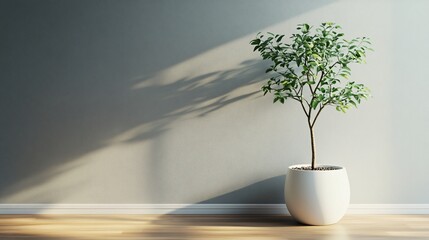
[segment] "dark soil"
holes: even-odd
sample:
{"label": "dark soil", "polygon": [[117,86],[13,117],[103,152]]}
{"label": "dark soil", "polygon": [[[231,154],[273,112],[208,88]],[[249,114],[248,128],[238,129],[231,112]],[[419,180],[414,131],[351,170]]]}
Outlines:
{"label": "dark soil", "polygon": [[293,169],[297,170],[301,170],[318,171],[325,171],[338,170],[341,168],[329,166],[320,166],[316,167],[313,169],[311,169],[311,166],[305,166],[303,167],[294,167]]}

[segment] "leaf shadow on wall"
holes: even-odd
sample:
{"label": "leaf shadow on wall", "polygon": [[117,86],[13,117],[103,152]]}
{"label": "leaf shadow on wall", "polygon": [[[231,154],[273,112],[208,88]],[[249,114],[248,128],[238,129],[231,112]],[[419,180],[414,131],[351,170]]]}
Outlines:
{"label": "leaf shadow on wall", "polygon": [[239,67],[224,71],[218,71],[207,73],[194,77],[186,78],[182,78],[166,84],[157,84],[135,89],[134,98],[133,103],[137,104],[135,108],[139,108],[141,116],[139,118],[143,124],[150,123],[154,123],[154,128],[144,129],[140,135],[136,130],[132,137],[121,140],[126,142],[139,141],[154,137],[167,130],[169,125],[181,117],[189,115],[197,117],[203,117],[220,109],[236,102],[260,93],[259,89],[248,91],[238,96],[231,96],[230,93],[240,88],[262,81],[265,77],[263,71],[265,64],[258,60],[248,60],[241,63]]}

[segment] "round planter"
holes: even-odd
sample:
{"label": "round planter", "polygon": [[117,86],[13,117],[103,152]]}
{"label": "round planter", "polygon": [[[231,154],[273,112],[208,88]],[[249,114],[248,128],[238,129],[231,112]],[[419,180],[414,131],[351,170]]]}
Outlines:
{"label": "round planter", "polygon": [[332,167],[336,170],[328,170],[322,171],[314,170],[301,170],[293,168],[310,165],[295,165],[289,167],[286,177],[285,188],[285,195],[286,205],[292,217],[300,222],[311,225],[327,225],[336,223],[343,217],[348,207],[350,198],[350,188],[347,173],[345,167],[323,165],[326,167]]}

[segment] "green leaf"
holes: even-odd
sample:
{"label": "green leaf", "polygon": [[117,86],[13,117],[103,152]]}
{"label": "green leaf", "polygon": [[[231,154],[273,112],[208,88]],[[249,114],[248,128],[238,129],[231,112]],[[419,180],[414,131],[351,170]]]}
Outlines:
{"label": "green leaf", "polygon": [[260,44],[261,40],[257,38],[255,39],[254,39],[249,43],[252,45],[256,45]]}
{"label": "green leaf", "polygon": [[321,58],[318,54],[314,53],[313,52],[312,56],[317,59],[321,59]]}
{"label": "green leaf", "polygon": [[303,27],[302,32],[304,33],[308,33],[310,28],[309,24],[303,24]]}
{"label": "green leaf", "polygon": [[[310,103],[312,109],[316,109],[318,105],[321,101],[322,99],[320,98],[313,98],[311,102]],[[318,96],[322,96],[322,98],[324,97],[321,95]]]}
{"label": "green leaf", "polygon": [[349,76],[346,74],[343,73],[339,75],[343,77],[347,79],[348,79]]}

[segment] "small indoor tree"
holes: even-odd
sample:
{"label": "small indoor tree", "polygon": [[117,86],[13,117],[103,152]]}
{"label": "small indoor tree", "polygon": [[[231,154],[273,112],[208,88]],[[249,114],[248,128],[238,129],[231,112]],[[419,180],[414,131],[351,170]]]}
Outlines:
{"label": "small indoor tree", "polygon": [[301,24],[297,26],[298,33],[292,34],[290,44],[283,41],[285,35],[269,33],[264,34],[260,33],[249,43],[254,46],[254,51],[258,51],[263,59],[271,60],[271,64],[265,72],[271,75],[269,80],[263,85],[262,90],[264,94],[273,93],[274,98],[273,102],[284,103],[288,98],[299,102],[305,114],[310,132],[312,157],[311,170],[316,170],[316,150],[314,132],[315,123],[323,109],[327,106],[334,106],[338,111],[345,112],[352,106],[357,106],[361,101],[369,96],[369,89],[362,84],[348,80],[351,74],[350,63],[364,63],[366,51],[371,50],[369,38],[363,37],[346,40],[339,25],[332,23],[323,23],[315,29],[308,24]]}

